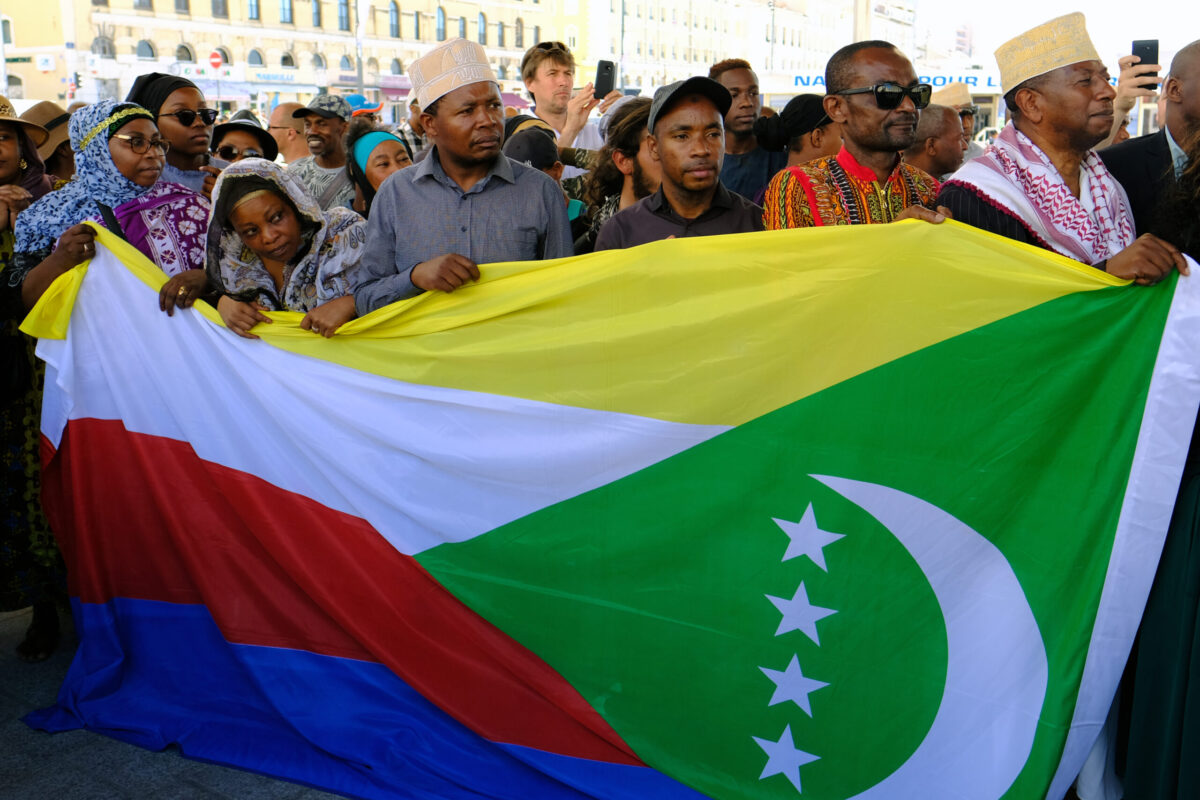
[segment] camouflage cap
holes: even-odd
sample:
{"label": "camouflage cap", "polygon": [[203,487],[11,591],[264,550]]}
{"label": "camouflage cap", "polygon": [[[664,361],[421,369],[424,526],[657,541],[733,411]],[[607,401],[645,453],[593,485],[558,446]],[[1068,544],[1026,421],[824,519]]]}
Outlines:
{"label": "camouflage cap", "polygon": [[326,118],[332,118],[337,117],[345,121],[349,120],[353,113],[350,105],[343,96],[329,94],[316,95],[308,104],[307,107],[295,110],[292,115],[295,118],[301,118],[313,114]]}

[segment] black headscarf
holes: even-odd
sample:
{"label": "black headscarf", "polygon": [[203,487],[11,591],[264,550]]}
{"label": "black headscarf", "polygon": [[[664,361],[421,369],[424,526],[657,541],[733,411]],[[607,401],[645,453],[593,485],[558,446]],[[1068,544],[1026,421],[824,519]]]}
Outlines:
{"label": "black headscarf", "polygon": [[162,106],[171,93],[181,88],[200,89],[191,81],[182,77],[155,72],[141,75],[135,81],[126,99],[127,102],[135,103],[149,110],[156,120]]}

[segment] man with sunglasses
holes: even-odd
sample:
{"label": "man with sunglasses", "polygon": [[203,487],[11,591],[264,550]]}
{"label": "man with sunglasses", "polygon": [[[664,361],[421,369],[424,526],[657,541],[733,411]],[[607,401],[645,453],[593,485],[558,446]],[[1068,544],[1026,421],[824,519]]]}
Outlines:
{"label": "man with sunglasses", "polygon": [[891,222],[912,217],[940,223],[948,214],[933,209],[939,185],[935,177],[902,161],[900,154],[914,143],[920,110],[929,104],[932,87],[919,82],[911,62],[890,43],[876,40],[851,44],[836,52],[826,66],[826,96],[822,104],[828,117],[841,128],[843,147],[836,155],[785,169],[773,178],[765,196],[770,199],[764,210],[764,224],[770,229]]}
{"label": "man with sunglasses", "polygon": [[1176,268],[1186,274],[1186,263],[1176,247],[1149,234],[1135,239],[1135,225],[1126,193],[1092,149],[1108,135],[1113,123],[1114,88],[1086,30],[1083,15],[1077,12],[1049,21],[1001,45],[996,55],[1010,121],[984,155],[964,165],[944,186],[938,198],[958,220],[1022,242],[1045,248],[1143,285],[1156,283]]}
{"label": "man with sunglasses", "polygon": [[308,105],[293,112],[293,118],[303,119],[305,135],[310,155],[289,165],[288,171],[297,176],[321,208],[326,210],[334,207],[351,208],[354,200],[354,187],[346,169],[346,157],[343,138],[352,110],[345,98],[336,95],[324,94],[315,97]]}

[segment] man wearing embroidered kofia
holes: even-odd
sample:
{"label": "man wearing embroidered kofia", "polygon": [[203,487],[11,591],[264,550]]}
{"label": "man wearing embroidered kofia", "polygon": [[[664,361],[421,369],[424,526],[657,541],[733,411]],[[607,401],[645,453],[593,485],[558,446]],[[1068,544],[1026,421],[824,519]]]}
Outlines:
{"label": "man wearing embroidered kofia", "polygon": [[1155,284],[1175,268],[1186,274],[1186,262],[1175,247],[1149,233],[1135,239],[1135,227],[1126,193],[1092,149],[1111,129],[1115,92],[1085,28],[1083,15],[1075,12],[1043,24],[1003,44],[995,53],[1010,121],[983,155],[967,163],[943,186],[937,201],[950,210],[955,219],[1003,236],[1051,250],[1143,285]]}

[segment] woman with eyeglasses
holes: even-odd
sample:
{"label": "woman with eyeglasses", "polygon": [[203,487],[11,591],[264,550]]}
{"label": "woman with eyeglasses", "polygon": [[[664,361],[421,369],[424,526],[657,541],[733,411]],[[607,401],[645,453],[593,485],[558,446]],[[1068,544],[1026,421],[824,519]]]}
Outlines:
{"label": "woman with eyeglasses", "polygon": [[192,82],[177,76],[161,73],[149,73],[138,77],[126,98],[126,102],[136,103],[150,112],[163,137],[170,146],[162,176],[164,180],[185,186],[209,197],[217,176],[227,162],[212,158],[209,151],[218,110],[207,107],[202,91]]}
{"label": "woman with eyeglasses", "polygon": [[171,276],[160,293],[160,307],[169,313],[176,307],[189,307],[205,288],[204,257],[204,231],[210,205],[205,197],[180,185],[160,180],[170,145],[161,135],[150,112],[138,105],[107,100],[78,110],[69,121],[69,134],[77,168],[74,180],[29,207],[17,221],[15,265],[25,307],[31,307],[55,278],[94,255],[94,231],[82,222],[94,221],[123,237]]}
{"label": "woman with eyeglasses", "polygon": [[345,148],[347,155],[346,169],[355,187],[355,198],[351,207],[364,217],[368,217],[375,194],[386,178],[391,174],[413,164],[412,154],[407,143],[397,135],[379,128],[370,120],[356,116],[351,122],[345,136]]}
{"label": "woman with eyeglasses", "polygon": [[207,268],[210,282],[220,293],[216,306],[228,329],[245,338],[259,338],[249,331],[260,322],[271,323],[265,311],[292,311],[305,313],[299,327],[327,338],[356,316],[353,292],[365,242],[366,221],[351,209],[339,207],[322,210],[291,171],[267,160],[250,158],[228,166],[218,179],[213,194],[213,206],[207,234]]}

